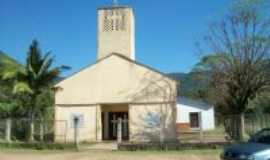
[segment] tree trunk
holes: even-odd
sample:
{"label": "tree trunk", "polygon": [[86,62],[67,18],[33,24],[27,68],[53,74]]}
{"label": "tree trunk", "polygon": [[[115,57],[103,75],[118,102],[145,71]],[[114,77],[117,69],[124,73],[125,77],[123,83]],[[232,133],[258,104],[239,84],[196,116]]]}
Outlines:
{"label": "tree trunk", "polygon": [[11,118],[7,118],[6,120],[5,133],[5,139],[7,142],[11,142],[11,133],[12,119]]}
{"label": "tree trunk", "polygon": [[245,120],[244,113],[241,113],[240,116],[240,122],[239,135],[239,139],[240,141],[244,141],[245,129]]}
{"label": "tree trunk", "polygon": [[30,121],[30,128],[29,137],[29,141],[34,141],[34,122],[32,118]]}
{"label": "tree trunk", "polygon": [[31,97],[31,106],[28,113],[29,121],[29,127],[27,140],[30,142],[33,142],[34,140],[34,122],[35,118],[36,104],[36,99],[38,94],[39,93],[35,92],[37,94],[33,94]]}
{"label": "tree trunk", "polygon": [[41,121],[40,124],[40,141],[43,141],[44,139],[44,130],[43,121]]}
{"label": "tree trunk", "polygon": [[34,118],[33,113],[29,113],[29,124],[27,134],[28,132],[27,136],[27,140],[30,142],[34,141]]}

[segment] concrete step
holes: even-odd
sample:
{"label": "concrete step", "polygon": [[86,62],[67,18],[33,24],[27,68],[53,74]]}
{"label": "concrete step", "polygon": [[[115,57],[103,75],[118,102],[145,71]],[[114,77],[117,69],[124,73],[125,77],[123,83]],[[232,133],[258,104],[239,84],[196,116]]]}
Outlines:
{"label": "concrete step", "polygon": [[114,150],[117,150],[118,148],[118,146],[116,142],[100,142],[98,143],[94,143],[84,144],[80,144],[79,147],[80,150],[112,150],[110,151]]}

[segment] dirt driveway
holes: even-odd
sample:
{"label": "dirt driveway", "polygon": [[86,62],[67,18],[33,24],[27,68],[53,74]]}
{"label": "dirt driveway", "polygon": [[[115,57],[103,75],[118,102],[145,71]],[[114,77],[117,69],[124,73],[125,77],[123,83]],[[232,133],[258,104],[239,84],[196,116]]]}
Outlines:
{"label": "dirt driveway", "polygon": [[139,159],[148,160],[219,160],[218,155],[218,153],[195,153],[191,152],[186,153],[178,152],[157,152],[152,151],[144,152],[126,152],[98,151],[90,151],[78,152],[72,151],[70,152],[66,151],[60,152],[62,151],[30,151],[28,150],[24,151],[21,150],[17,151],[0,151],[0,160],[141,160]]}

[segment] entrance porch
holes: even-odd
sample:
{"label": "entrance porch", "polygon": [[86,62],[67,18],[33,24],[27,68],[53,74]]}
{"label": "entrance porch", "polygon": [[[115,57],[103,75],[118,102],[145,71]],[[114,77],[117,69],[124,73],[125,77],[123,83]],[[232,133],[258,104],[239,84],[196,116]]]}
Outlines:
{"label": "entrance porch", "polygon": [[[102,140],[105,141],[114,141],[118,139],[119,134],[121,134],[121,139],[127,141],[129,140],[129,120],[128,122],[129,116],[129,108],[128,104],[106,104],[101,106],[101,113],[102,133]],[[119,124],[119,123],[121,123],[120,127]]]}

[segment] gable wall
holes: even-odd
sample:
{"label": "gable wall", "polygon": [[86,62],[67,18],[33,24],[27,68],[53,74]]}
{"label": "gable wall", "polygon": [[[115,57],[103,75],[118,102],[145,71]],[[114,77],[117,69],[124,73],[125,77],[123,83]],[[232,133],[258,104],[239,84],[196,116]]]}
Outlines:
{"label": "gable wall", "polygon": [[63,89],[57,92],[56,93],[56,104],[87,104],[110,103],[131,103],[154,102],[152,103],[175,101],[176,99],[176,82],[172,80],[167,78],[160,74],[149,69],[131,62],[115,55],[113,55],[96,64],[87,68],[65,80],[55,86]]}

